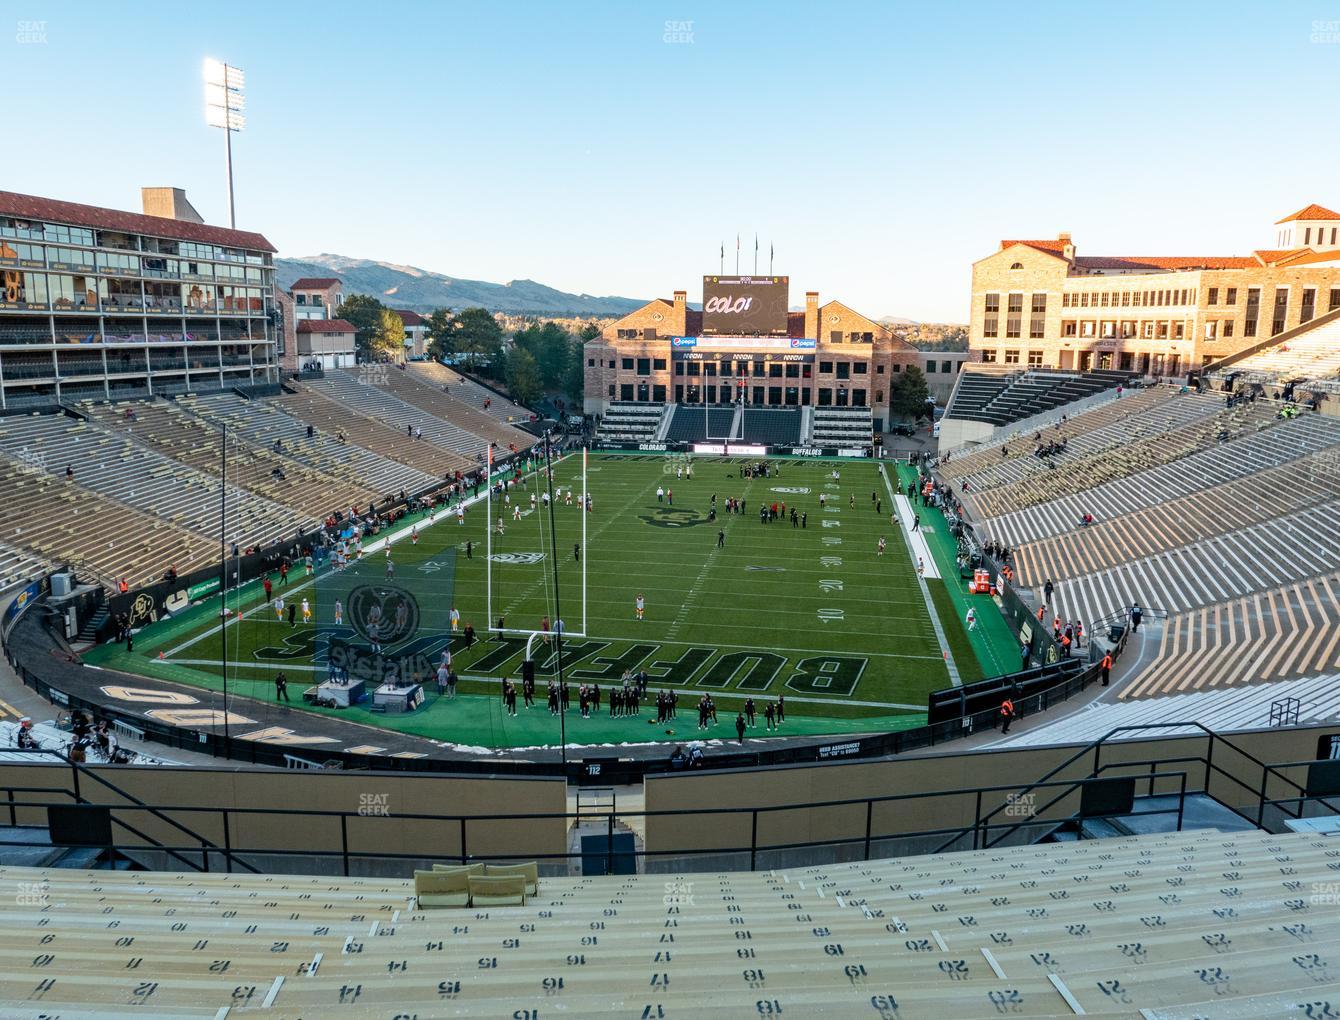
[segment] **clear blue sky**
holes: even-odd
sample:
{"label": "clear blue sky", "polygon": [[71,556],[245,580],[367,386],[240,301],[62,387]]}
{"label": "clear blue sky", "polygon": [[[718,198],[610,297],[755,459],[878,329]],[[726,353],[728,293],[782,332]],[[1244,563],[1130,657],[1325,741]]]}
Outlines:
{"label": "clear blue sky", "polygon": [[1006,236],[1047,237],[1068,229],[1083,254],[1240,254],[1272,244],[1272,220],[1312,201],[1340,207],[1340,139],[1333,106],[1340,93],[1340,24],[1339,1],[1254,3],[710,3],[668,0],[597,3],[110,3],[1,0],[0,69],[8,86],[0,188],[133,210],[141,184],[181,185],[209,222],[226,222],[222,133],[203,124],[201,62],[212,55],[246,69],[249,124],[235,144],[239,227],[263,231],[286,257],[327,251],[420,266],[458,276],[495,280],[530,278],[567,290],[651,298],[685,287],[694,301],[725,240],[730,272],[736,232],[744,238],[743,270],[752,268],[753,233],[777,248],[776,272],[791,275],[794,305],[809,288],[870,314],[964,321],[972,264]]}

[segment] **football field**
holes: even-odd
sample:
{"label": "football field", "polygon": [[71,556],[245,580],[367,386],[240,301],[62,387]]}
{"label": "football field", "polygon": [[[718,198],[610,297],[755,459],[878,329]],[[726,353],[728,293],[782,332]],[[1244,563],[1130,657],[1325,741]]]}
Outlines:
{"label": "football field", "polygon": [[[577,452],[555,465],[552,525],[542,473],[524,477],[502,500],[474,502],[459,523],[454,509],[426,518],[397,524],[389,551],[372,547],[341,572],[322,562],[312,578],[298,565],[273,594],[286,600],[280,613],[255,581],[228,598],[234,616],[220,628],[217,599],[146,628],[129,655],[117,644],[94,650],[85,660],[200,686],[221,687],[226,654],[229,692],[273,704],[275,673],[285,671],[296,708],[305,689],[326,680],[332,662],[371,682],[400,675],[424,681],[428,703],[413,714],[371,713],[366,705],[329,710],[351,720],[467,745],[522,746],[558,743],[558,726],[545,708],[545,685],[559,670],[555,640],[533,639],[539,705],[510,718],[500,706],[501,677],[519,679],[530,633],[563,621],[562,670],[573,696],[565,723],[569,742],[607,742],[733,735],[734,714],[752,697],[759,708],[785,694],[788,733],[847,732],[914,725],[923,722],[927,692],[951,682],[927,597],[912,558],[891,513],[897,478],[874,461],[768,460],[768,477],[743,477],[747,459],[592,454],[584,465],[592,509],[582,512],[583,457]],[[638,669],[647,671],[650,689],[676,689],[680,705],[674,731],[652,728],[655,706],[644,701],[641,720],[610,717],[578,718],[576,686],[598,682],[604,692]],[[955,612],[942,610],[940,623],[964,680],[982,675]],[[457,698],[438,697],[434,675],[443,650],[449,646],[461,681]],[[719,705],[719,733],[697,732],[694,705],[709,692]],[[759,508],[776,502],[778,518],[763,523]],[[743,512],[727,512],[731,500],[743,500]],[[467,647],[465,626],[472,625],[476,639]]]}

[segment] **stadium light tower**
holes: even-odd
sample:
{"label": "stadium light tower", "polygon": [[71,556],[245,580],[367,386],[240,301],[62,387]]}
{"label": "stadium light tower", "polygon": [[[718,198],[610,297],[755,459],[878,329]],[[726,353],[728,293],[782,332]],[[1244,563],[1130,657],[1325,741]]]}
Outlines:
{"label": "stadium light tower", "polygon": [[245,118],[242,112],[245,107],[244,87],[245,76],[242,70],[209,57],[204,64],[205,102],[207,125],[225,130],[229,223],[231,229],[236,227],[235,217],[231,143],[231,134],[245,127]]}

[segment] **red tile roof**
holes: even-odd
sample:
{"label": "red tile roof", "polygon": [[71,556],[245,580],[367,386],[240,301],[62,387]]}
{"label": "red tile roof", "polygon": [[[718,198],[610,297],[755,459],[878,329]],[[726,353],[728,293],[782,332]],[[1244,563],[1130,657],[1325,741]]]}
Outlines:
{"label": "red tile roof", "polygon": [[4,191],[0,191],[0,216],[52,222],[90,228],[148,235],[157,237],[199,242],[273,253],[277,250],[259,233],[243,231],[173,219],[104,208]]}
{"label": "red tile roof", "polygon": [[300,278],[291,285],[290,291],[303,290],[328,290],[341,284],[340,278]]}
{"label": "red tile roof", "polygon": [[1296,212],[1277,221],[1276,224],[1302,220],[1340,220],[1340,214],[1334,211],[1313,203]]}
{"label": "red tile roof", "polygon": [[1000,241],[1001,251],[1015,244],[1021,244],[1054,254],[1062,255],[1067,242],[1059,239],[1033,240],[1019,240],[1012,239]]}
{"label": "red tile roof", "polygon": [[1153,257],[1115,257],[1093,256],[1076,258],[1075,263],[1080,268],[1098,269],[1157,270],[1257,268],[1261,264],[1253,257],[1208,257],[1204,256],[1190,257],[1159,256]]}
{"label": "red tile roof", "polygon": [[303,319],[297,323],[296,329],[297,333],[354,333],[358,330],[353,324],[344,319],[326,320]]}
{"label": "red tile roof", "polygon": [[410,310],[392,309],[401,319],[405,326],[414,326],[423,325],[427,322],[420,314]]}

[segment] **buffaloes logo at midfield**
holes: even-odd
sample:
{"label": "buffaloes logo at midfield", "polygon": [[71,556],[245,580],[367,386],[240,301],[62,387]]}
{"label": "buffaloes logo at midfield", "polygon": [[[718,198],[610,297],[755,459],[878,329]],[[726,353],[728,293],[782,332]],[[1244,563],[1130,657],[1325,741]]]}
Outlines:
{"label": "buffaloes logo at midfield", "polygon": [[489,558],[492,562],[509,565],[531,565],[539,562],[544,558],[544,554],[539,552],[514,552],[510,553],[493,553]]}
{"label": "buffaloes logo at midfield", "polygon": [[417,631],[421,619],[417,602],[409,592],[397,586],[380,584],[359,586],[350,593],[346,611],[348,621],[359,635],[366,640],[372,640],[372,629],[375,625],[376,640],[385,646],[405,639]]}
{"label": "buffaloes logo at midfield", "polygon": [[640,519],[649,526],[670,528],[689,527],[707,523],[707,518],[695,510],[664,507],[656,510],[654,514],[646,514],[640,515]]}

